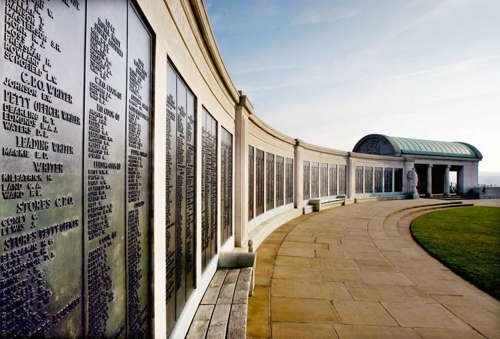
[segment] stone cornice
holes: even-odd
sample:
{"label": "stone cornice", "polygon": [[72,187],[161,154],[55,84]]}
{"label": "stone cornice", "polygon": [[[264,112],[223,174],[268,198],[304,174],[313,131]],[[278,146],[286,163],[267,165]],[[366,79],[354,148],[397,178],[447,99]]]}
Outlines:
{"label": "stone cornice", "polygon": [[[239,93],[230,77],[221,55],[204,5],[202,0],[189,0],[192,10],[204,44],[204,47],[209,54],[209,56],[215,68],[218,77],[229,94],[236,104],[239,102]],[[197,31],[194,28],[193,31]]]}

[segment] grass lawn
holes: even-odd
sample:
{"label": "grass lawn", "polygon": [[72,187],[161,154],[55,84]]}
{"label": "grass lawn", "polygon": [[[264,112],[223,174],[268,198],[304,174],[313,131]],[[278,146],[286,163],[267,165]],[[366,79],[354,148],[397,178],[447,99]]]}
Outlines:
{"label": "grass lawn", "polygon": [[500,301],[500,208],[494,207],[473,206],[456,208],[432,212],[418,217],[412,222],[411,231],[416,241],[435,257],[459,275],[491,295]]}

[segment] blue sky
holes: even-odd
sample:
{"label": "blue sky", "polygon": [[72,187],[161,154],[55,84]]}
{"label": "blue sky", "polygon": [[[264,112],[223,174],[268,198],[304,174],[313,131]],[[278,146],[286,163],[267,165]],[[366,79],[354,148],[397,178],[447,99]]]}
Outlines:
{"label": "blue sky", "polygon": [[431,0],[400,1],[244,0],[204,0],[225,63],[236,86],[249,96],[259,117],[283,133],[309,142],[342,150],[351,150],[355,143],[366,134],[375,133],[426,139],[469,142],[479,148],[485,158],[480,164],[480,171],[500,173],[500,0],[463,0],[445,1]]}

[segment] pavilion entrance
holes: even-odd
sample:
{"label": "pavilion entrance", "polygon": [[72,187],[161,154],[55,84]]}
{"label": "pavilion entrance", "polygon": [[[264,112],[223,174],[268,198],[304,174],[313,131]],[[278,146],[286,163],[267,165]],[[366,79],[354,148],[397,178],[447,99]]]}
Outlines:
{"label": "pavilion entrance", "polygon": [[461,195],[463,194],[463,166],[436,165],[432,164],[415,164],[415,168],[418,178],[417,190],[419,195],[422,197],[431,197],[437,195],[442,195],[447,196],[456,194]]}
{"label": "pavilion entrance", "polygon": [[424,197],[427,193],[427,171],[428,165],[426,164],[415,164],[415,168],[417,175],[418,179],[417,190],[419,195]]}
{"label": "pavilion entrance", "polygon": [[[442,195],[445,193],[445,172],[446,166],[442,165],[435,165],[433,166],[432,167],[432,194],[435,195]],[[448,182],[446,185],[449,185]]]}

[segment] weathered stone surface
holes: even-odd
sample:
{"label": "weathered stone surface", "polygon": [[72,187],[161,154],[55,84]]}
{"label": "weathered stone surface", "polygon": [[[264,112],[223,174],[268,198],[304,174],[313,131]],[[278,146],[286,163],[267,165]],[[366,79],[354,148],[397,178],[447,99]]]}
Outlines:
{"label": "weathered stone surface", "polygon": [[206,291],[204,296],[201,302],[201,304],[214,304],[216,303],[226,275],[227,274],[227,270],[220,270],[215,273],[215,274],[211,281],[209,286]]}
{"label": "weathered stone surface", "polygon": [[355,301],[335,301],[334,305],[341,318],[342,322],[347,324],[368,325],[393,326],[397,326],[397,324],[391,316],[387,312],[381,304],[375,302]]}
{"label": "weathered stone surface", "polygon": [[327,290],[323,288],[322,284],[318,281],[312,280],[284,279],[272,279],[271,295],[274,297],[307,298],[322,299],[326,299],[328,295],[327,294]]}
{"label": "weathered stone surface", "polygon": [[445,328],[447,329],[441,328],[415,328],[415,330],[422,338],[427,339],[454,339],[459,338],[476,339],[485,338],[477,332],[473,330],[460,330]]}
{"label": "weathered stone surface", "polygon": [[226,332],[229,316],[231,305],[221,304],[216,305],[211,319],[206,338],[214,339],[218,339],[226,337]]}
{"label": "weathered stone surface", "polygon": [[332,325],[312,323],[298,323],[278,322],[274,322],[272,328],[273,338],[278,339],[302,338],[329,339],[338,338]]}
{"label": "weathered stone surface", "polygon": [[396,319],[401,326],[406,327],[426,327],[445,328],[460,329],[467,328],[466,324],[447,310],[441,304],[431,304],[420,302],[404,302],[400,303],[389,303],[385,305],[390,314]]}
{"label": "weathered stone surface", "polygon": [[275,266],[273,274],[273,279],[290,279],[313,280],[321,280],[321,275],[319,270],[308,267],[304,267],[300,266],[299,267],[293,266]]}
{"label": "weathered stone surface", "polygon": [[247,336],[252,337],[270,337],[271,333],[270,312],[270,288],[266,286],[255,286],[253,294],[249,301],[248,310]]}
{"label": "weathered stone surface", "polygon": [[360,271],[361,278],[366,284],[381,285],[396,285],[409,286],[414,284],[403,274],[396,272],[387,272],[365,271]]}
{"label": "weathered stone surface", "polygon": [[235,291],[233,297],[233,304],[248,304],[248,295],[250,288],[250,282],[251,278],[252,270],[251,268],[244,268],[240,270],[240,273],[236,284]]}
{"label": "weathered stone surface", "polygon": [[390,338],[455,338],[498,337],[500,320],[500,303],[455,275],[414,243],[407,227],[415,216],[426,208],[413,206],[437,203],[431,200],[425,201],[392,201],[353,205],[312,215],[293,224],[287,224],[287,229],[293,233],[293,237],[278,235],[285,239],[281,246],[273,249],[273,260],[261,260],[266,263],[262,269],[257,268],[257,281],[260,271],[264,273],[265,286],[258,297],[249,299],[248,338],[256,337],[317,338]]}
{"label": "weathered stone surface", "polygon": [[415,339],[420,338],[413,329],[397,327],[374,326],[352,325],[335,325],[335,328],[340,339],[379,339],[396,338]]}
{"label": "weathered stone surface", "polygon": [[247,304],[233,304],[231,308],[229,321],[228,328],[227,338],[232,339],[241,339],[245,338],[246,334],[247,309]]}
{"label": "weathered stone surface", "polygon": [[272,297],[271,302],[271,314],[273,322],[275,321],[292,322],[338,322],[339,318],[335,313],[333,307],[329,301],[314,299],[294,298]]}
{"label": "weathered stone surface", "polygon": [[202,302],[198,307],[197,311],[188,331],[187,338],[245,338],[247,326],[247,308],[248,296],[250,289],[250,284],[252,268],[240,268],[223,270],[217,271],[209,285],[209,287]]}

